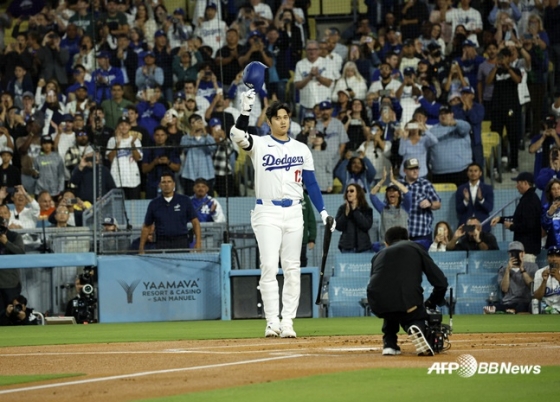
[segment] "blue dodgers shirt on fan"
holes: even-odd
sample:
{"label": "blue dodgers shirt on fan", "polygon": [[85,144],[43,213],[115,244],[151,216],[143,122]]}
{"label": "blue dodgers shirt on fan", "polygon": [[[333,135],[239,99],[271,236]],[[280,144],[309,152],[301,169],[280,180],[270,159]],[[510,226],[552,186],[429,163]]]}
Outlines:
{"label": "blue dodgers shirt on fan", "polygon": [[196,212],[192,204],[190,197],[175,193],[173,197],[169,202],[160,196],[151,201],[148,207],[144,223],[147,227],[155,222],[156,226],[156,240],[158,236],[179,236],[188,234],[187,224],[197,217]]}

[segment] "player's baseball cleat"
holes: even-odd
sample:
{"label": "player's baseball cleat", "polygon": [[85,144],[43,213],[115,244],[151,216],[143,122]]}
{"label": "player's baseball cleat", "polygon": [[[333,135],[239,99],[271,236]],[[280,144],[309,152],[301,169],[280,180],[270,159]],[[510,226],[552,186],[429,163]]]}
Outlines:
{"label": "player's baseball cleat", "polygon": [[382,354],[384,356],[390,356],[399,355],[401,354],[401,350],[399,346],[393,345],[394,346],[385,345],[383,349]]}
{"label": "player's baseball cleat", "polygon": [[297,336],[292,326],[285,326],[281,328],[280,337],[283,338],[296,338]]}
{"label": "player's baseball cleat", "polygon": [[280,335],[281,331],[278,325],[279,324],[268,323],[265,332],[265,337],[269,338],[273,337],[277,337]]}
{"label": "player's baseball cleat", "polygon": [[494,306],[486,306],[484,307],[483,308],[483,314],[495,314],[496,310],[496,307]]}
{"label": "player's baseball cleat", "polygon": [[421,330],[417,326],[413,325],[408,328],[408,337],[411,342],[415,346],[418,356],[433,356],[434,352],[424,336]]}

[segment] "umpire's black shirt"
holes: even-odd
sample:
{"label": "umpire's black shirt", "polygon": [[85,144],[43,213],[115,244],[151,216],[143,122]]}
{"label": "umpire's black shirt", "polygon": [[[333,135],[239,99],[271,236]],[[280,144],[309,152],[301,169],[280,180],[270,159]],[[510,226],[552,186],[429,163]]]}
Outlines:
{"label": "umpire's black shirt", "polygon": [[424,306],[423,290],[421,286],[423,273],[427,275],[428,280],[434,287],[433,291],[428,300],[434,306],[443,302],[448,285],[447,279],[441,270],[434,262],[425,249],[413,241],[400,241],[384,249],[374,256],[372,263],[371,277],[367,289],[368,302],[373,313],[379,317],[386,313],[405,312],[415,306]]}

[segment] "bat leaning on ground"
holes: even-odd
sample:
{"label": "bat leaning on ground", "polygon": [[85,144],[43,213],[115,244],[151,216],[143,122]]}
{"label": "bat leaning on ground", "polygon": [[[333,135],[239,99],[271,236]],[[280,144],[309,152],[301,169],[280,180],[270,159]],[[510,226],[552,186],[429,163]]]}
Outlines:
{"label": "bat leaning on ground", "polygon": [[330,245],[331,241],[332,233],[331,229],[334,223],[334,218],[329,215],[326,220],[325,230],[323,240],[322,260],[321,263],[317,296],[315,303],[317,305],[321,305],[321,300],[324,274]]}

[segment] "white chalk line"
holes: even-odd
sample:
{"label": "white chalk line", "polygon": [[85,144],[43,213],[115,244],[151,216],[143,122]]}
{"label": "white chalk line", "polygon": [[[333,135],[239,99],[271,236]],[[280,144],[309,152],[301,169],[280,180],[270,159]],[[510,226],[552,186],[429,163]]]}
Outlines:
{"label": "white chalk line", "polygon": [[0,391],[0,395],[5,394],[29,391],[68,386],[75,385],[80,385],[92,383],[139,377],[145,376],[171,373],[189,371],[228,367],[232,366],[268,362],[278,360],[302,357],[305,355],[299,354],[285,356],[264,358],[227,363],[214,364],[210,365],[181,368],[143,372],[105,377],[58,383],[10,389]]}
{"label": "white chalk line", "polygon": [[[114,351],[82,352],[51,352],[29,353],[8,353],[0,354],[0,357],[37,357],[46,356],[99,355],[120,355],[167,354],[205,354],[214,355],[251,354],[255,353],[255,350],[236,351],[226,351],[222,352],[218,351],[206,350],[202,348],[196,348],[192,349],[176,349],[143,351]],[[551,349],[558,349],[560,346],[552,344],[544,344],[540,342],[520,342],[516,343],[494,344],[495,349],[483,349],[486,350],[496,350],[500,348],[506,348],[513,347],[530,349],[530,346]],[[376,345],[371,346],[349,347],[306,348],[309,350],[313,350],[317,351],[322,350],[326,352],[338,352],[342,351],[347,352],[374,351],[382,349]],[[301,352],[302,348],[296,348],[292,349],[273,349],[263,350],[262,352],[274,354],[296,351]],[[468,340],[451,340],[452,345],[460,343],[468,343],[473,342]],[[259,346],[257,345],[231,345],[226,348],[236,348],[248,346]],[[288,342],[280,344],[274,344],[275,347],[283,344],[294,344]],[[461,349],[453,348],[453,350],[469,350],[467,349]],[[403,345],[408,345],[410,342],[404,342]],[[269,342],[266,346],[272,346]],[[215,349],[215,347],[211,347],[208,349]]]}

